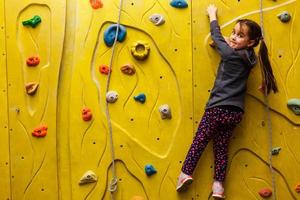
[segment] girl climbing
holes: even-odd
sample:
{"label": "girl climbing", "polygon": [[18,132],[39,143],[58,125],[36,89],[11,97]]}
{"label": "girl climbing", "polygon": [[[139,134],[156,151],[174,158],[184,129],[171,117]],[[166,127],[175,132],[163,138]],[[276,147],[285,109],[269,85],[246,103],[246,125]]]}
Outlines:
{"label": "girl climbing", "polygon": [[258,58],[262,68],[263,82],[262,87],[267,95],[272,89],[275,94],[278,90],[268,56],[267,48],[262,36],[262,32],[260,26],[254,21],[247,19],[241,19],[237,21],[229,38],[224,38],[221,34],[217,19],[217,7],[214,5],[208,5],[207,12],[209,17],[211,36],[215,44],[217,50],[221,57],[221,61],[218,68],[215,82],[208,101],[206,105],[205,111],[200,123],[192,144],[188,152],[179,177],[176,190],[180,192],[184,190],[193,180],[192,175],[198,161],[202,153],[210,140],[213,139],[214,163],[214,181],[212,187],[212,197],[225,198],[223,185],[225,178],[228,156],[227,154],[229,141],[233,131],[236,126],[242,119],[244,111],[244,101],[246,90],[247,79],[251,70],[256,63],[257,59],[253,48],[260,44],[260,48]]}

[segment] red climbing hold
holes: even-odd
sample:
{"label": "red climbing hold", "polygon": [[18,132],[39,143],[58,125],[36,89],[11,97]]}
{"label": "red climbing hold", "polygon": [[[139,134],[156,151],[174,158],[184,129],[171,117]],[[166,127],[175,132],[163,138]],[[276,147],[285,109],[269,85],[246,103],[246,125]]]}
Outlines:
{"label": "red climbing hold", "polygon": [[259,191],[259,195],[264,198],[270,197],[272,194],[272,190],[271,190],[268,188],[264,188]]}
{"label": "red climbing hold", "polygon": [[42,126],[37,127],[33,130],[32,135],[36,137],[45,137],[47,135],[47,131],[48,127],[46,125],[42,125]]}
{"label": "red climbing hold", "polygon": [[82,119],[85,121],[90,121],[92,118],[92,113],[90,109],[88,108],[83,108],[82,111]]}
{"label": "red climbing hold", "polygon": [[37,66],[40,62],[40,61],[39,57],[35,56],[31,56],[33,57],[30,57],[26,60],[27,66]]}
{"label": "red climbing hold", "polygon": [[103,2],[102,4],[101,0],[90,0],[90,5],[91,3],[92,8],[96,9],[104,7],[103,6]]}
{"label": "red climbing hold", "polygon": [[106,74],[110,74],[108,73],[111,72],[111,69],[106,65],[100,65],[99,69],[100,73],[108,75]]}

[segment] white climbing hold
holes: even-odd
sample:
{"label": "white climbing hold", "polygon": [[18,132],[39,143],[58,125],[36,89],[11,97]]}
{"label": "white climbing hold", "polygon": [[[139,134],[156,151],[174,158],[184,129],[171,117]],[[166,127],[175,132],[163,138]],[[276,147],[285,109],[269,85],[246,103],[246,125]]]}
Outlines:
{"label": "white climbing hold", "polygon": [[115,91],[109,91],[108,93],[107,91],[106,98],[107,102],[112,103],[116,102],[118,98],[118,93]]}
{"label": "white climbing hold", "polygon": [[165,23],[165,21],[164,17],[160,14],[154,14],[150,16],[149,19],[153,24],[157,26],[161,25]]}
{"label": "white climbing hold", "polygon": [[79,186],[80,185],[96,182],[97,181],[97,177],[95,173],[93,171],[89,170],[81,177],[81,178],[79,182]]}
{"label": "white climbing hold", "polygon": [[163,104],[165,105],[161,105],[159,108],[159,111],[161,115],[161,118],[164,119],[170,119],[172,118],[170,106],[166,104]]}

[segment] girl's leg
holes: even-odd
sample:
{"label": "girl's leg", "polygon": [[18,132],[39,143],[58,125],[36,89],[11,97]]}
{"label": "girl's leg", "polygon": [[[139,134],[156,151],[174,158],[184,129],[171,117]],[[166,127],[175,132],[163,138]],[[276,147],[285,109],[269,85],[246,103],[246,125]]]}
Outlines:
{"label": "girl's leg", "polygon": [[218,114],[218,109],[214,108],[213,108],[206,110],[202,118],[192,144],[187,154],[186,158],[182,167],[182,172],[187,175],[192,175],[194,170],[201,155],[210,140],[215,133],[217,129],[217,123],[216,119]]}

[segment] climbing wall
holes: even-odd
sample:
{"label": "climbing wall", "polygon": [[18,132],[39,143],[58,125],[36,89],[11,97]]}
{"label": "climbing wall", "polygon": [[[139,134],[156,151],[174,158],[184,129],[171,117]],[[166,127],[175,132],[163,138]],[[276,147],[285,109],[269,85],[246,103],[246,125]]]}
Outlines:
{"label": "climbing wall", "polygon": [[[217,52],[209,46],[209,25],[205,8],[211,3],[217,4],[219,20],[224,35],[229,35],[236,19],[249,18],[259,22],[259,1],[238,0],[234,1],[134,0],[124,0],[121,6],[119,0],[86,0],[82,1],[40,0],[6,0],[0,2],[0,105],[2,111],[0,115],[0,199],[109,199],[142,200],[211,199],[211,187],[213,172],[212,148],[210,144],[201,158],[194,175],[195,181],[188,191],[179,194],[175,190],[178,175],[213,84],[219,60]],[[263,1],[265,37],[280,92],[269,95],[268,102],[270,109],[274,153],[272,157],[277,191],[277,199],[300,199],[297,187],[300,183],[299,110],[300,91],[296,81],[300,74],[299,60],[300,29],[297,25],[299,2],[295,0]],[[235,131],[230,148],[228,174],[226,182],[226,195],[230,200],[251,199],[264,199],[258,193],[264,189],[266,194],[273,190],[269,165],[269,130],[264,97],[259,89],[261,82],[260,68],[256,65],[250,76],[246,101],[246,113],[242,122]],[[113,46],[119,12],[121,16],[117,45]],[[116,175],[115,184],[110,184]],[[117,190],[111,194],[109,188]],[[112,164],[113,153],[116,160]]]}

